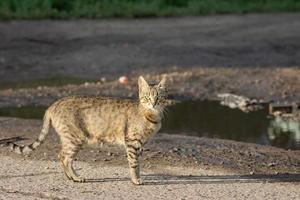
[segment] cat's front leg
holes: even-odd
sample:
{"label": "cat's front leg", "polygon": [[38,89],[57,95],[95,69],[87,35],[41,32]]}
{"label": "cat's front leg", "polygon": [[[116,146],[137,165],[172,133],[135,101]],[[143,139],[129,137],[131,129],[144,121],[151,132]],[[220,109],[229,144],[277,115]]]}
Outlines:
{"label": "cat's front leg", "polygon": [[140,170],[139,157],[141,150],[141,144],[139,144],[139,142],[135,140],[130,140],[132,141],[127,142],[126,147],[127,156],[129,164],[131,178],[132,182],[136,185],[141,185],[142,183],[142,181],[140,177]]}

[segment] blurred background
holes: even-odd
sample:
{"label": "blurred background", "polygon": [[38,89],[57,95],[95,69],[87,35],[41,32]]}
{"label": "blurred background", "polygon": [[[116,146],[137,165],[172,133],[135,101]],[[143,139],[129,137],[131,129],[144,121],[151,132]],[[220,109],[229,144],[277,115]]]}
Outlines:
{"label": "blurred background", "polygon": [[[151,82],[158,81],[163,73],[167,74],[169,80],[170,98],[181,102],[170,108],[162,131],[167,133],[222,138],[278,146],[283,148],[300,149],[299,103],[300,91],[300,0],[294,0],[0,0],[0,115],[27,118],[41,118],[46,107],[58,98],[70,95],[99,95],[136,98],[136,77],[142,75]],[[239,108],[240,102],[228,99],[239,106],[233,109],[221,105],[217,95],[227,93],[244,97],[243,102],[259,104],[261,108],[247,113]],[[271,117],[268,109],[271,104],[282,115],[286,109],[291,117]]]}

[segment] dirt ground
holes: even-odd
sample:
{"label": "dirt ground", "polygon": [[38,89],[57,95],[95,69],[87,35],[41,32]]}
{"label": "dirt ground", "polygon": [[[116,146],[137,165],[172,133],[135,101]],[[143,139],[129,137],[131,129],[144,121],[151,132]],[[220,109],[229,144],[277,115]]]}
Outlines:
{"label": "dirt ground", "polygon": [[[1,174],[0,181],[0,199],[58,199],[60,200],[79,199],[177,199],[279,199],[296,200],[300,198],[299,189],[299,183],[287,182],[278,179],[243,176],[228,174],[193,171],[188,168],[183,168],[179,167],[172,171],[164,172],[155,172],[151,170],[144,171],[143,174],[145,184],[141,186],[135,186],[129,183],[127,169],[121,166],[116,167],[106,166],[101,166],[84,162],[77,162],[76,167],[81,175],[90,178],[90,182],[84,183],[74,183],[69,181],[64,178],[58,163],[50,161],[40,161],[2,156],[0,170]],[[189,169],[189,174],[184,173]]]}
{"label": "dirt ground", "polygon": [[[257,68],[253,69],[223,68],[194,68],[189,70],[173,70],[166,73],[168,81],[169,98],[174,100],[197,99],[209,99],[218,100],[217,94],[224,93],[231,93],[244,96],[266,102],[271,102],[288,103],[299,102],[300,96],[300,68],[283,68],[265,69]],[[47,106],[56,100],[65,96],[74,95],[96,95],[115,96],[129,98],[133,98],[137,97],[137,76],[132,75],[128,85],[122,85],[117,80],[104,82],[100,81],[92,83],[87,83],[79,85],[69,85],[57,87],[41,87],[25,89],[21,89],[11,90],[13,89],[0,90],[0,107],[15,106],[38,105]],[[145,78],[150,82],[158,82],[163,75],[151,73],[153,74],[144,74]]]}
{"label": "dirt ground", "polygon": [[[90,20],[68,21],[0,21],[0,82],[16,81],[54,77],[74,77],[100,80],[92,83],[88,82],[80,85],[68,85],[57,87],[40,87],[23,89],[6,89],[0,91],[0,107],[30,105],[48,105],[58,98],[70,95],[103,95],[127,97],[136,97],[136,82],[138,74],[143,74],[149,81],[159,81],[163,72],[168,75],[170,99],[215,99],[218,93],[228,92],[265,101],[277,101],[283,103],[299,102],[300,96],[300,14],[253,14],[251,15],[236,15],[135,20]],[[88,178],[94,178],[90,183],[76,184],[68,181],[64,178],[57,161],[57,154],[60,148],[57,136],[52,132],[43,146],[31,155],[25,158],[14,154],[5,148],[0,148],[0,199],[93,199],[101,197],[108,199],[200,199],[299,199],[300,165],[300,155],[299,151],[224,140],[171,135],[160,133],[144,149],[142,161],[143,176],[145,180],[145,186],[133,187],[128,180],[126,157],[122,148],[115,146],[87,148],[79,153],[76,167],[79,173]],[[41,121],[10,118],[0,118],[0,139],[23,135],[28,139],[20,143],[28,143],[37,136],[40,131]],[[116,79],[125,73],[130,77],[129,85],[122,85]]]}
{"label": "dirt ground", "polygon": [[[295,183],[270,177],[261,178],[253,176],[242,176],[231,174],[214,173],[197,171],[193,171],[189,168],[184,168],[178,167],[172,170],[164,169],[168,172],[155,172],[151,170],[144,170],[143,175],[145,184],[141,186],[135,186],[129,183],[127,169],[121,166],[114,167],[91,164],[84,162],[77,162],[76,167],[81,175],[90,178],[90,182],[84,183],[74,183],[69,181],[64,178],[59,166],[58,162],[48,161],[39,161],[1,156],[0,177],[0,199],[20,199],[24,200],[41,199],[56,199],[60,200],[83,199],[166,199],[271,199],[296,200],[300,198],[299,189],[299,183]],[[189,174],[185,173],[189,169]]]}
{"label": "dirt ground", "polygon": [[123,74],[137,73],[141,74],[166,71],[175,66],[181,69],[188,69],[192,67],[239,67],[248,68],[299,67],[300,45],[300,14],[295,13],[291,14],[270,14],[226,15],[199,17],[170,18],[135,20],[82,20],[66,21],[62,20],[16,21],[0,21],[0,81],[6,81],[36,79],[59,76],[64,77],[99,78],[104,77],[110,80],[114,80]]}
{"label": "dirt ground", "polygon": [[[20,90],[16,91],[8,90],[0,91],[0,106],[33,105],[48,105],[56,99],[71,94],[83,94],[106,95],[133,97],[136,93],[136,77],[141,74],[152,80],[158,80],[157,74],[165,73],[169,74],[171,78],[169,86],[173,97],[191,99],[200,99],[215,98],[217,93],[229,92],[267,101],[292,102],[299,102],[300,92],[300,60],[300,14],[271,14],[227,15],[200,17],[172,18],[133,20],[117,20],[37,21],[0,21],[0,84],[4,82],[53,78],[58,77],[103,80],[93,84],[85,84],[79,87],[68,86],[57,88],[45,88],[41,87],[37,90]],[[115,81],[122,74],[127,74],[132,81],[128,87],[119,86]]]}
{"label": "dirt ground", "polygon": [[[298,199],[300,195],[299,191],[300,155],[299,151],[282,150],[278,148],[223,140],[164,134],[160,133],[144,148],[141,161],[142,165],[142,172],[145,185],[140,187],[132,185],[128,178],[126,157],[123,148],[118,146],[88,147],[84,148],[78,155],[75,167],[82,176],[89,178],[89,183],[76,184],[66,180],[60,168],[57,156],[60,147],[57,135],[52,130],[45,143],[36,151],[26,157],[14,154],[4,147],[0,149],[0,160],[1,164],[0,171],[0,198],[39,199],[82,199],[100,197],[111,199],[117,198],[124,199],[129,198],[136,199],[140,197],[144,199],[197,199],[201,198],[208,199],[230,199],[234,198],[241,199]],[[0,124],[1,139],[21,135],[29,139],[20,143],[28,143],[38,135],[42,122],[38,120],[26,120],[11,118],[0,118]]]}

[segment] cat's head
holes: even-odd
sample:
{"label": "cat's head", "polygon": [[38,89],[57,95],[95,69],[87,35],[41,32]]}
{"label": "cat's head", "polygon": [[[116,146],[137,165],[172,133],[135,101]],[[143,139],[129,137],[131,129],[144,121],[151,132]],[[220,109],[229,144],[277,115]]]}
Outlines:
{"label": "cat's head", "polygon": [[163,76],[163,77],[159,84],[148,84],[145,79],[141,76],[138,78],[139,92],[139,97],[140,103],[144,108],[152,110],[162,111],[165,105],[166,97],[167,99],[166,82],[166,76]]}

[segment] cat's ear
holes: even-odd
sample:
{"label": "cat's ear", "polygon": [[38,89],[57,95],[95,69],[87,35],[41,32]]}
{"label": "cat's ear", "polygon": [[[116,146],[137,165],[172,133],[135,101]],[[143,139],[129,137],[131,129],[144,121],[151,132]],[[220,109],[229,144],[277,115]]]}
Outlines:
{"label": "cat's ear", "polygon": [[149,87],[149,86],[145,79],[141,76],[139,76],[138,81],[139,90],[140,92]]}
{"label": "cat's ear", "polygon": [[166,80],[167,78],[165,73],[162,78],[162,79],[159,84],[158,83],[159,88],[165,89],[166,85]]}

